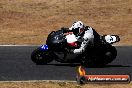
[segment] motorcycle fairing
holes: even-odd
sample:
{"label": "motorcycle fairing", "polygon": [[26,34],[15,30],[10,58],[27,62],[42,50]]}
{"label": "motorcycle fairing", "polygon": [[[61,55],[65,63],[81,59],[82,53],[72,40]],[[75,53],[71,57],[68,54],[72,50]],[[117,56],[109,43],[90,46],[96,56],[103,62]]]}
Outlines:
{"label": "motorcycle fairing", "polygon": [[74,34],[68,34],[66,37],[67,43],[72,43],[77,41],[77,40]]}
{"label": "motorcycle fairing", "polygon": [[66,37],[67,42],[70,46],[77,47],[79,45],[75,42],[77,42],[77,40],[74,34],[68,34]]}

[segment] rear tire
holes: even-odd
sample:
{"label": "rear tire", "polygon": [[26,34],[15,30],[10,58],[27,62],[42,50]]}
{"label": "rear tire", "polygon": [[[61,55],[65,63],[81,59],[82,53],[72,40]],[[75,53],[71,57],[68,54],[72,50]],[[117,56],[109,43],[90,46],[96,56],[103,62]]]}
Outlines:
{"label": "rear tire", "polygon": [[53,61],[53,57],[51,56],[49,51],[44,51],[39,48],[38,48],[32,52],[31,56],[31,60],[38,65],[45,64],[49,63]]}
{"label": "rear tire", "polygon": [[115,47],[110,45],[106,45],[105,52],[101,51],[99,51],[105,54],[96,53],[98,54],[92,54],[94,55],[90,54],[83,57],[82,58],[82,65],[86,66],[87,67],[103,67],[109,63],[110,63],[115,59],[117,55],[117,51]]}
{"label": "rear tire", "polygon": [[105,55],[106,56],[105,59],[105,64],[111,63],[116,57],[117,55],[117,51],[115,47],[113,46],[110,47],[109,48],[108,46],[107,51]]}

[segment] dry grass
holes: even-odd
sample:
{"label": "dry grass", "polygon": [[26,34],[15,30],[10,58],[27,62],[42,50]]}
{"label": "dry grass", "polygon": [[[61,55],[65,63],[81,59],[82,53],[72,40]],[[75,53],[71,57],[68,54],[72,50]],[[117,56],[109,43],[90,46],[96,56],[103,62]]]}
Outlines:
{"label": "dry grass", "polygon": [[57,30],[62,27],[62,26],[67,27],[71,26],[71,23],[76,20],[80,20],[84,22],[86,24],[93,27],[94,28],[101,34],[116,34],[120,36],[122,40],[117,44],[128,45],[132,45],[132,0],[0,0],[0,44],[41,44],[45,42],[46,40],[47,35],[53,30]]}
{"label": "dry grass", "polygon": [[1,82],[0,84],[0,88],[131,88],[132,87],[132,83],[128,84],[91,84],[79,85],[75,82],[57,82],[51,81],[47,82],[46,81],[42,82]]}
{"label": "dry grass", "polygon": [[[73,21],[80,20],[84,22],[86,24],[93,27],[94,28],[101,34],[116,34],[120,36],[122,40],[117,44],[126,45],[132,45],[132,0],[0,0],[0,44],[41,44],[45,42],[46,40],[47,35],[53,30],[57,30],[63,26],[65,27],[69,27]],[[131,88],[132,84],[89,84],[81,86],[76,84],[77,83],[71,83],[45,82],[14,82],[1,82],[0,84],[0,88],[87,88],[85,87],[90,88],[92,87],[97,88],[127,88]]]}

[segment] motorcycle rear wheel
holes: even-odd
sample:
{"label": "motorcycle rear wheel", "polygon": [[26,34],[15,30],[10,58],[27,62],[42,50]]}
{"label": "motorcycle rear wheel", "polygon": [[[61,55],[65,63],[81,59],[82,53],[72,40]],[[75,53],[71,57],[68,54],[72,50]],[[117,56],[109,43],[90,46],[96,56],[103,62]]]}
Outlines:
{"label": "motorcycle rear wheel", "polygon": [[115,47],[113,46],[110,47],[109,48],[108,46],[107,51],[105,55],[106,57],[105,58],[105,62],[103,63],[107,64],[111,63],[115,58],[116,60],[117,52],[117,51]]}
{"label": "motorcycle rear wheel", "polygon": [[90,55],[92,56],[87,55],[84,57],[82,57],[82,65],[89,67],[103,67],[110,63],[115,59],[117,55],[117,51],[115,47],[110,45],[107,45],[105,49],[106,49],[106,53],[105,51],[104,55],[99,54],[95,55],[97,54],[93,55]]}

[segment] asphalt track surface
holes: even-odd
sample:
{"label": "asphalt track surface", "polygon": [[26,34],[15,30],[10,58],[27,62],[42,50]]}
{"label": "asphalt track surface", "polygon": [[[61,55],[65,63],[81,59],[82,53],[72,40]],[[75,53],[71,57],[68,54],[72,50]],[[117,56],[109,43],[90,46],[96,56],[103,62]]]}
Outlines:
{"label": "asphalt track surface", "polygon": [[[31,61],[30,57],[31,53],[34,49],[38,47],[39,46],[0,46],[0,81],[19,81],[38,80],[68,80],[75,81],[75,79],[77,72],[77,67],[80,65],[78,64],[63,64],[55,61],[47,65],[37,65]],[[85,68],[87,74],[127,74],[132,75],[132,46],[116,46],[118,52],[118,56],[117,57],[113,62],[108,65],[104,67],[94,68]],[[132,76],[131,77],[132,79]]]}

